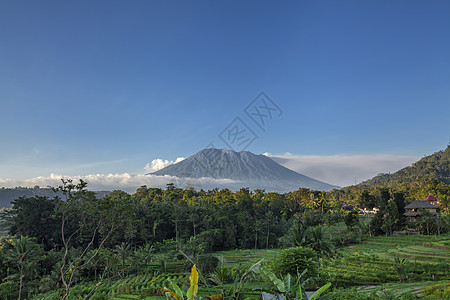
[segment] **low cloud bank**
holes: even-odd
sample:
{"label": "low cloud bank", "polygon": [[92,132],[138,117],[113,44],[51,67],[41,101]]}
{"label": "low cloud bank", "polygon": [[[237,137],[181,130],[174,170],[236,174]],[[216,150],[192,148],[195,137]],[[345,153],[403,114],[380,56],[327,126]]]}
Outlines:
{"label": "low cloud bank", "polygon": [[89,189],[98,191],[103,190],[111,191],[114,190],[123,190],[129,193],[134,193],[139,186],[146,185],[149,187],[157,187],[164,188],[168,183],[173,183],[178,187],[183,188],[187,186],[191,186],[197,189],[211,189],[215,187],[224,188],[234,184],[238,185],[240,182],[227,179],[199,178],[180,178],[172,176],[158,176],[150,174],[140,174],[134,175],[127,173],[121,174],[94,174],[82,176],[66,176],[58,174],[51,174],[48,176],[41,176],[24,180],[6,179],[0,178],[0,187],[32,187],[36,186],[45,187],[50,186],[55,187],[61,184],[61,178],[70,178],[76,181],[81,179],[87,182]]}
{"label": "low cloud bank", "polygon": [[348,155],[344,154],[340,155],[316,156],[310,155],[296,155],[288,153],[281,155],[272,155],[269,153],[263,153],[280,164],[292,170],[321,181],[331,184],[341,186],[347,186],[362,182],[375,176],[380,173],[392,173],[411,164],[421,158],[417,156],[407,156],[383,154],[375,155]]}
{"label": "low cloud bank", "polygon": [[[380,155],[341,155],[315,156],[295,155],[288,153],[281,155],[272,155],[268,153],[263,153],[285,167],[310,177],[333,185],[344,186],[355,184],[355,177],[357,184],[380,173],[394,172],[416,161],[420,158],[416,156]],[[61,178],[71,178],[75,180],[82,179],[87,182],[89,190],[106,190],[110,191],[119,189],[133,194],[139,186],[146,185],[150,187],[159,187],[164,188],[167,184],[172,183],[181,188],[191,186],[197,189],[227,188],[238,189],[247,185],[244,183],[228,179],[200,178],[181,178],[167,175],[161,176],[150,174],[136,174],[123,173],[121,174],[94,174],[82,176],[66,176],[59,174],[53,174],[22,180],[0,178],[0,187],[32,187],[37,186],[44,187],[51,186],[55,187],[61,184]],[[173,161],[156,159],[144,166],[144,171],[147,173],[156,171],[166,166],[183,161],[184,157],[180,157]]]}

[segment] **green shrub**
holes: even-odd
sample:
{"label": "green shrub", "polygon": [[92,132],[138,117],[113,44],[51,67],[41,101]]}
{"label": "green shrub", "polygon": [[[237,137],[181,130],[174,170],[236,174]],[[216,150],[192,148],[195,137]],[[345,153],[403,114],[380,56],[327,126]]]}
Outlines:
{"label": "green shrub", "polygon": [[302,273],[307,268],[307,277],[315,277],[317,274],[317,260],[316,254],[314,250],[310,248],[300,247],[295,247],[283,250],[275,259],[271,267],[274,272],[282,277],[286,276],[288,273],[292,276],[296,277],[298,273]]}
{"label": "green shrub", "polygon": [[219,262],[218,258],[210,254],[203,254],[205,255],[200,255],[198,259],[197,266],[200,271],[200,273],[206,276],[207,275],[213,272],[217,267],[219,263]]}
{"label": "green shrub", "polygon": [[0,299],[13,299],[17,298],[18,292],[18,284],[15,282],[11,281],[7,281],[0,284]]}

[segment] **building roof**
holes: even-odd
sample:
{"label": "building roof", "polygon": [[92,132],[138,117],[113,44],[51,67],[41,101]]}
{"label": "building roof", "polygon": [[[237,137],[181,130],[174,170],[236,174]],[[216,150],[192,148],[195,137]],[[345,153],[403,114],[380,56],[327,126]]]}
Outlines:
{"label": "building roof", "polygon": [[423,200],[417,200],[406,206],[405,205],[405,209],[409,209],[424,208],[436,209],[438,208],[434,205],[433,205],[427,201]]}
{"label": "building roof", "polygon": [[432,195],[430,194],[423,200],[425,201],[434,202],[438,202],[439,200]]}

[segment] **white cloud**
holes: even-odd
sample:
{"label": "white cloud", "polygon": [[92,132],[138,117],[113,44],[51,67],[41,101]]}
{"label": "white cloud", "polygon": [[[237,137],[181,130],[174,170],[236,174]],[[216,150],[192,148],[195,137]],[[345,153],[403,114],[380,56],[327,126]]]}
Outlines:
{"label": "white cloud", "polygon": [[89,190],[106,190],[110,191],[120,189],[133,194],[139,186],[146,185],[149,187],[159,187],[164,188],[169,183],[173,183],[178,187],[183,188],[187,185],[193,186],[197,189],[211,189],[216,187],[220,188],[224,188],[234,184],[240,186],[238,181],[227,179],[199,178],[180,178],[166,175],[160,176],[149,174],[141,174],[133,175],[128,173],[116,174],[95,174],[80,176],[66,176],[52,173],[48,176],[41,176],[24,180],[0,178],[0,186],[7,187],[32,187],[36,186],[45,187],[50,186],[55,187],[61,184],[61,178],[70,178],[76,181],[82,179],[87,182]]}
{"label": "white cloud", "polygon": [[174,164],[178,163],[186,159],[184,158],[186,157],[179,157],[175,160]]}
{"label": "white cloud", "polygon": [[365,155],[351,155],[347,154],[320,156],[318,155],[296,155],[289,153],[282,155],[272,155],[269,153],[263,153],[267,156],[284,166],[295,171],[318,180],[334,185],[345,186],[355,184],[355,177],[357,184],[373,177],[380,173],[392,173],[417,161],[421,157],[415,156],[393,155],[387,154]]}
{"label": "white cloud", "polygon": [[152,160],[152,162],[145,165],[144,170],[148,172],[154,172],[164,168],[170,165],[175,164],[184,160],[186,158],[182,157],[178,157],[175,161],[164,160],[159,158],[157,159]]}

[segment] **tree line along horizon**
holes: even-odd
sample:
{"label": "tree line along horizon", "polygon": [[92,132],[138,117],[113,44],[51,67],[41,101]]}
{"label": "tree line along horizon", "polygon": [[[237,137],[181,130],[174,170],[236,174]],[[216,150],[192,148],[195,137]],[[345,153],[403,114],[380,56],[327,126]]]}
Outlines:
{"label": "tree line along horizon", "polygon": [[[450,206],[450,186],[435,179],[421,179],[408,183],[399,184],[395,187],[373,186],[354,186],[326,192],[303,188],[287,193],[267,192],[261,189],[250,191],[247,187],[234,192],[228,189],[196,190],[192,187],[178,188],[172,183],[167,184],[165,189],[140,186],[133,195],[120,190],[116,190],[103,197],[109,201],[126,203],[133,216],[141,219],[135,223],[134,237],[127,235],[130,241],[136,240],[137,245],[143,241],[159,241],[170,238],[185,238],[191,235],[195,236],[204,232],[210,223],[208,219],[212,216],[227,216],[231,221],[244,213],[252,220],[264,223],[273,222],[275,230],[280,222],[292,222],[291,218],[298,222],[308,222],[303,215],[311,214],[315,217],[324,218],[329,215],[335,215],[335,222],[350,213],[356,215],[358,208],[369,209],[378,208],[381,216],[391,201],[397,203],[397,213],[396,229],[403,224],[404,206],[416,200],[421,200],[431,194],[440,200],[439,207],[442,214],[448,214]],[[48,248],[52,244],[51,239],[47,234],[55,223],[59,225],[55,212],[59,203],[66,201],[61,197],[36,196],[34,197],[20,197],[12,202],[12,208],[2,210],[1,218],[10,235],[21,235],[35,237]],[[247,237],[234,244],[230,244],[224,249],[241,248],[250,248],[255,245],[254,240],[250,243],[244,241],[255,239]],[[95,193],[83,189],[84,197],[96,201]],[[374,234],[385,233],[383,229],[374,232]],[[265,227],[248,222],[255,227]],[[272,246],[277,245],[273,241]]]}
{"label": "tree line along horizon", "polygon": [[[190,256],[222,250],[276,248],[299,246],[310,247],[322,255],[326,251],[332,252],[334,248],[361,241],[363,235],[391,234],[395,231],[405,229],[404,208],[408,202],[424,198],[429,194],[435,195],[440,201],[442,215],[436,217],[428,216],[413,227],[425,234],[444,233],[450,231],[449,212],[450,185],[434,179],[421,179],[409,183],[399,184],[394,187],[372,186],[355,186],[327,192],[310,190],[305,188],[286,193],[266,192],[262,190],[250,191],[247,187],[235,192],[227,189],[197,190],[189,187],[182,189],[168,183],[165,189],[140,186],[133,195],[117,190],[102,198],[97,198],[94,192],[87,191],[85,182],[64,181],[57,189],[65,197],[21,197],[13,201],[11,208],[3,209],[1,215],[2,225],[13,239],[3,239],[0,254],[0,285],[10,281],[11,271],[31,273],[19,277],[27,281],[28,293],[58,288],[68,290],[79,280],[77,276],[95,279],[99,270],[90,268],[91,260],[84,258],[88,251],[94,251],[91,255],[98,256],[100,249],[118,251],[116,247],[126,247],[137,250],[151,247],[155,251],[161,253],[180,250]],[[30,260],[27,268],[34,266],[33,271],[26,270],[24,261],[12,263],[11,253],[22,237],[27,237],[36,250],[46,254],[42,260]],[[314,249],[314,239],[325,239],[323,231],[339,222],[344,222],[347,230],[326,238],[331,247]],[[376,207],[379,212],[368,222],[362,222],[358,217],[357,207],[370,209]],[[49,279],[45,288],[37,278]]]}

